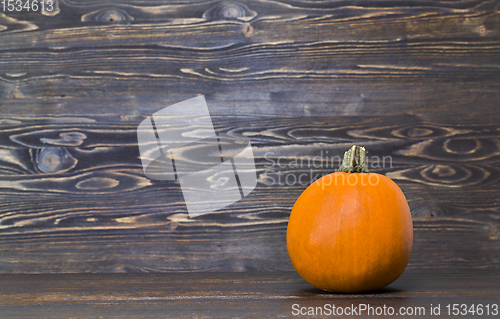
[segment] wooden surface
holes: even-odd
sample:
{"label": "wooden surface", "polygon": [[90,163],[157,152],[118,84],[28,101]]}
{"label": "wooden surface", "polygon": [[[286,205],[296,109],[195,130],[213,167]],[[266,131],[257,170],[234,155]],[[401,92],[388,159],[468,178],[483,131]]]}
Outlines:
{"label": "wooden surface", "polygon": [[[386,307],[386,315],[392,306],[396,318],[499,318],[492,309],[499,306],[500,294],[500,274],[485,271],[442,273],[434,271],[409,271],[391,285],[378,291],[361,294],[330,294],[314,288],[304,281],[294,272],[278,272],[268,273],[179,273],[157,274],[74,274],[0,275],[0,311],[2,318],[162,318],[322,318],[340,317],[327,315],[331,306],[358,308],[358,313],[352,318],[388,318],[392,316],[382,316],[369,315],[367,310],[359,311],[361,305],[369,305],[380,313]],[[449,317],[446,307],[455,304],[468,306],[466,310],[482,305],[484,311],[482,315],[467,313]],[[322,316],[299,315],[298,311],[304,306],[303,314],[308,312],[310,307],[324,307],[329,304]],[[440,314],[431,315],[431,307],[440,306]],[[412,316],[398,316],[403,313],[413,312]],[[491,313],[485,312],[488,304]]]}
{"label": "wooden surface", "polygon": [[[340,163],[324,161],[318,166],[269,168],[270,160],[292,161],[294,156],[340,156],[354,143],[367,147],[372,171],[388,175],[398,183],[408,199],[414,222],[414,248],[408,269],[498,269],[500,265],[500,165],[500,3],[496,1],[332,1],[310,2],[290,0],[225,2],[213,1],[65,1],[57,1],[57,12],[0,13],[0,273],[150,272],[191,271],[270,271],[293,270],[286,251],[285,234],[290,209],[307,184],[269,185],[279,172],[291,181],[302,173],[320,176],[334,171]],[[142,172],[135,129],[143,119],[164,107],[204,93],[217,131],[244,134],[252,140],[259,180],[256,188],[248,197],[214,214],[189,219],[178,183],[148,180]],[[374,157],[392,156],[392,163],[376,168]]]}

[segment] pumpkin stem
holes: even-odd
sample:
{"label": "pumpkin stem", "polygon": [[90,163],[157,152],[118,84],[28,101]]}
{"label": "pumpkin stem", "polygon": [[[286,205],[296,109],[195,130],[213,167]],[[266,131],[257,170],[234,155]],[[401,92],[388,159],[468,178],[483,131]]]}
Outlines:
{"label": "pumpkin stem", "polygon": [[353,145],[349,150],[345,152],[342,164],[339,168],[337,172],[356,173],[370,173],[366,164],[366,159],[365,148]]}

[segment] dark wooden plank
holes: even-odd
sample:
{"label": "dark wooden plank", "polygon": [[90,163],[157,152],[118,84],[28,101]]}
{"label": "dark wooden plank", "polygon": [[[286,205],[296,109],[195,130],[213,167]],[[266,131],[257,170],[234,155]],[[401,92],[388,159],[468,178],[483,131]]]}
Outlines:
{"label": "dark wooden plank", "polygon": [[[473,271],[442,273],[431,271],[414,271],[405,272],[396,282],[378,291],[361,294],[332,294],[323,292],[311,286],[293,272],[251,273],[181,273],[159,274],[69,274],[47,275],[0,275],[0,313],[7,318],[125,318],[137,317],[144,318],[256,318],[296,317],[302,306],[306,315],[298,317],[316,317],[307,314],[311,306],[320,315],[316,307],[322,308],[323,317],[329,317],[326,311],[332,307],[356,307],[358,311],[357,319],[374,317],[367,310],[359,311],[359,307],[386,307],[387,311],[397,314],[401,311],[412,312],[411,318],[427,318],[435,316],[441,318],[457,317],[449,314],[446,305],[465,304],[468,311],[472,305],[482,305],[483,315],[467,313],[466,318],[497,318],[494,314],[500,295],[500,278],[498,272]],[[440,315],[431,315],[431,307],[440,306]],[[486,314],[487,304],[491,313]]]}
{"label": "dark wooden plank", "polygon": [[[23,162],[7,161],[4,166],[3,193],[7,200],[2,206],[2,269],[11,272],[53,272],[207,270],[291,269],[286,252],[284,239],[287,217],[295,200],[308,183],[299,182],[279,187],[277,177],[282,173],[283,185],[301,175],[318,176],[331,172],[338,163],[325,158],[318,169],[315,163],[296,168],[290,164],[297,151],[312,160],[328,150],[332,156],[340,156],[354,135],[361,140],[355,142],[369,141],[373,151],[368,155],[382,157],[391,149],[393,167],[374,169],[391,177],[400,183],[410,202],[415,222],[415,248],[410,267],[496,267],[498,263],[498,185],[497,152],[492,146],[471,153],[455,154],[455,158],[442,158],[447,152],[438,153],[446,144],[449,150],[455,140],[470,140],[479,145],[488,145],[493,128],[472,126],[456,128],[425,124],[413,126],[397,125],[402,119],[395,119],[395,124],[380,129],[373,118],[350,125],[337,123],[345,118],[304,125],[286,119],[281,129],[275,121],[269,121],[269,127],[252,128],[260,184],[248,198],[220,212],[220,216],[212,215],[197,219],[188,219],[177,183],[154,182],[143,178],[132,129],[118,129],[123,132],[117,141],[98,125],[71,126],[69,138],[61,129],[37,131],[28,126],[5,130],[6,149],[16,155],[13,159],[25,158]],[[43,172],[28,151],[42,148],[46,143],[54,148],[68,150],[77,161],[77,165],[68,171]],[[279,156],[284,156],[281,162],[285,167],[268,167]],[[428,153],[421,146],[431,140]],[[468,239],[457,246],[456,241],[464,237]],[[411,150],[414,146],[422,149],[416,153]],[[282,146],[295,145],[291,151]],[[98,158],[89,156],[94,154],[106,155]],[[317,141],[320,145],[311,145],[311,141]],[[265,262],[273,258],[272,266]],[[242,230],[248,231],[248,235],[242,235]],[[337,136],[334,144],[331,136]]]}
{"label": "dark wooden plank", "polygon": [[[339,1],[315,2],[263,1],[217,2],[179,1],[167,4],[156,1],[85,2],[57,1],[58,10],[51,13],[0,13],[0,273],[292,270],[285,248],[286,223],[293,203],[311,180],[336,169],[339,157],[353,142],[367,146],[373,171],[385,174],[400,184],[409,201],[415,224],[415,245],[409,268],[499,268],[499,201],[500,118],[499,1]],[[197,95],[205,94],[217,132],[236,132],[249,136],[254,147],[259,180],[256,190],[243,200],[214,214],[189,220],[178,183],[151,181],[144,176],[138,156],[135,128],[147,116],[169,105]],[[323,157],[320,165],[293,166],[294,156]],[[391,156],[390,164],[376,166],[376,159]],[[280,157],[284,167],[268,167]],[[297,182],[302,173],[309,181]],[[280,175],[285,185],[277,185]]]}
{"label": "dark wooden plank", "polygon": [[[200,93],[205,95],[215,124],[221,129],[226,124],[219,122],[226,117],[233,119],[232,127],[240,125],[240,117],[249,117],[249,122],[255,124],[262,120],[283,120],[300,116],[303,125],[311,117],[324,117],[355,116],[362,121],[360,115],[369,116],[400,115],[403,123],[413,124],[462,125],[496,125],[500,119],[497,102],[500,97],[500,87],[499,83],[467,82],[442,82],[413,80],[373,81],[334,79],[323,81],[308,79],[284,79],[244,82],[237,84],[215,82],[209,83],[187,79],[171,80],[134,77],[130,79],[106,76],[100,77],[83,76],[76,79],[68,75],[55,80],[50,77],[33,82],[33,89],[23,89],[25,82],[11,83],[3,90],[0,108],[4,125],[16,123],[36,124],[35,119],[40,119],[43,123],[64,124],[97,122],[106,125],[120,123],[128,125],[133,129],[141,120],[164,107],[195,96]],[[7,99],[17,85],[25,98],[21,99]]]}
{"label": "dark wooden plank", "polygon": [[[35,47],[51,46],[56,48],[85,45],[85,41],[92,41],[98,45],[107,45],[93,36],[94,32],[105,33],[103,40],[125,44],[137,43],[138,36],[143,44],[183,41],[183,46],[213,46],[214,42],[202,35],[207,33],[214,37],[219,37],[218,46],[244,42],[284,41],[301,39],[316,40],[356,39],[364,40],[420,38],[445,36],[468,38],[487,38],[497,36],[498,9],[496,1],[412,1],[408,2],[388,1],[381,3],[376,1],[309,3],[290,1],[232,1],[223,7],[217,0],[198,3],[194,1],[179,2],[170,6],[151,1],[137,1],[127,4],[122,1],[118,3],[90,3],[80,4],[59,0],[60,13],[51,17],[33,13],[14,15],[12,19],[2,18],[3,32],[9,33],[5,38],[4,46],[13,48],[26,46]],[[36,30],[45,35],[36,42],[27,41],[33,34],[21,31]],[[52,25],[64,29],[69,23],[73,29],[62,33],[52,29]],[[185,35],[190,35],[189,41],[184,40]],[[439,30],[438,34],[433,35],[433,30]],[[69,32],[72,38],[64,37]],[[286,25],[287,32],[283,32]],[[332,33],[332,29],[339,31]]]}
{"label": "dark wooden plank", "polygon": [[[9,152],[26,155],[11,157],[22,161],[4,162],[3,195],[9,201],[2,203],[1,268],[7,272],[169,271],[176,270],[235,271],[292,269],[286,250],[285,235],[288,216],[293,204],[304,188],[317,177],[333,172],[339,163],[339,158],[349,143],[369,143],[369,167],[374,171],[388,175],[400,184],[410,203],[415,224],[415,247],[409,267],[476,267],[497,267],[500,260],[498,220],[498,151],[491,145],[472,152],[456,150],[453,158],[447,157],[443,147],[473,147],[491,144],[499,134],[491,135],[495,128],[483,125],[453,127],[434,124],[405,125],[402,118],[385,116],[378,118],[342,118],[319,119],[305,123],[300,119],[260,120],[258,127],[249,126],[253,119],[239,119],[249,128],[237,130],[250,136],[254,145],[259,181],[257,189],[245,199],[217,213],[193,219],[188,219],[179,185],[174,182],[151,181],[143,177],[136,144],[134,127],[118,125],[114,128],[93,122],[69,125],[68,135],[56,124],[43,125],[41,130],[32,125],[13,125],[3,131]],[[28,152],[48,145],[60,149],[65,149],[78,161],[69,171],[42,172]],[[293,164],[296,154],[303,154],[302,165]],[[376,163],[389,153],[390,162]],[[453,143],[462,140],[475,142],[471,144]],[[306,174],[306,179],[299,179],[300,174]],[[225,118],[229,124],[237,121]]]}

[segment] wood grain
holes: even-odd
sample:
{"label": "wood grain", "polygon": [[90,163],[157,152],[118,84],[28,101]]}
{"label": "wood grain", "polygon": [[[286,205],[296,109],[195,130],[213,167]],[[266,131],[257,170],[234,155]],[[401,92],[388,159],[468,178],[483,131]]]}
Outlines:
{"label": "wood grain", "polygon": [[[341,154],[354,143],[367,147],[370,170],[389,176],[401,186],[410,204],[415,228],[414,250],[408,268],[448,269],[453,268],[496,269],[500,266],[499,193],[500,165],[500,62],[500,11],[498,1],[345,1],[323,2],[281,1],[181,1],[168,5],[157,1],[81,2],[57,1],[57,12],[0,13],[0,273],[131,272],[293,270],[286,251],[285,235],[288,216],[297,196],[316,178],[336,170]],[[244,134],[253,144],[259,185],[248,197],[214,214],[189,219],[178,182],[148,180],[144,175],[139,157],[136,128],[143,119],[164,107],[204,93],[217,132]],[[310,161],[295,164],[300,156]]]}
{"label": "wood grain", "polygon": [[[0,312],[9,318],[122,318],[127,317],[160,318],[297,318],[296,307],[306,307],[305,313],[311,308],[328,306],[358,308],[363,304],[374,308],[378,307],[393,308],[396,315],[402,310],[413,315],[401,317],[427,318],[431,317],[448,318],[457,317],[448,314],[448,303],[452,312],[453,304],[467,305],[467,310],[481,303],[483,310],[482,315],[467,313],[466,318],[496,318],[492,311],[498,307],[499,287],[499,274],[485,271],[439,273],[428,271],[407,271],[401,278],[387,287],[377,291],[360,294],[331,294],[313,288],[296,273],[279,271],[268,273],[203,273],[135,274],[77,274],[37,275],[0,275]],[[369,318],[374,316],[358,309],[356,318]],[[431,315],[430,306],[436,307],[440,305],[440,315]],[[326,311],[317,314],[319,318],[330,317]],[[317,317],[305,315],[301,317]]]}

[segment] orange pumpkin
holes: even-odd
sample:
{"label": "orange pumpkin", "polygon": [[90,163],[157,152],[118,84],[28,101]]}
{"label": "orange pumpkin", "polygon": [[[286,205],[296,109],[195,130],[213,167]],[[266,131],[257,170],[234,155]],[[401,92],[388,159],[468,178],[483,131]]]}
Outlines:
{"label": "orange pumpkin", "polygon": [[345,155],[343,163],[338,172],[325,176],[311,184],[300,196],[293,207],[287,229],[287,248],[292,263],[297,272],[310,284],[324,291],[346,293],[355,293],[379,289],[395,281],[405,270],[411,254],[413,237],[413,226],[409,207],[403,192],[392,180],[385,176],[369,172],[365,163],[365,149],[354,145]]}

